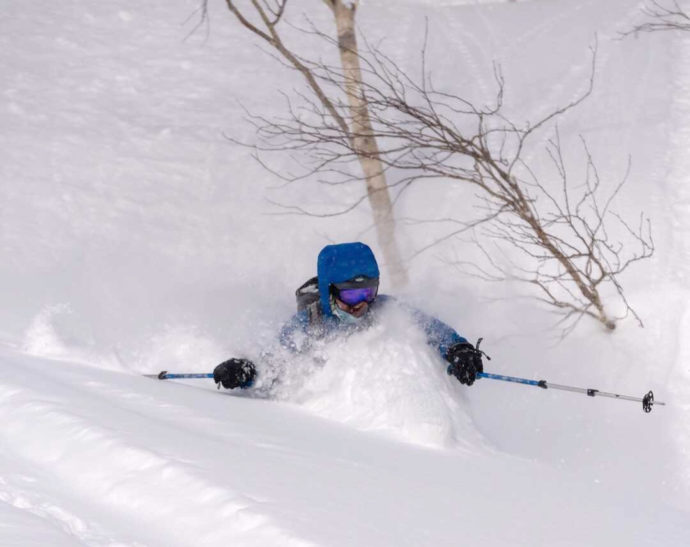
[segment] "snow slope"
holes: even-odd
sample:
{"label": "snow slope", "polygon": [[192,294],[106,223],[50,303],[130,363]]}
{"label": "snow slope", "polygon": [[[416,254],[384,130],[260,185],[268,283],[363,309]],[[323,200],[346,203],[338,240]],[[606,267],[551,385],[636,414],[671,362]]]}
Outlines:
{"label": "snow slope", "polygon": [[[366,205],[348,216],[325,219],[285,215],[272,203],[301,204],[321,213],[346,206],[361,194],[358,186],[324,188],[313,181],[285,187],[223,134],[250,141],[254,134],[242,107],[270,116],[282,112],[280,91],[300,87],[300,79],[260,51],[219,3],[211,3],[208,22],[198,26],[197,0],[33,3],[9,0],[0,14],[0,257],[0,545],[110,546],[233,545],[686,545],[690,543],[690,350],[688,180],[690,37],[676,33],[617,39],[640,15],[637,0],[559,0],[498,3],[367,0],[358,13],[361,28],[404,66],[415,71],[428,17],[430,66],[438,85],[459,86],[474,100],[493,95],[492,61],[500,61],[507,84],[506,109],[519,120],[532,120],[578,95],[587,82],[592,42],[598,43],[594,96],[559,122],[568,161],[578,164],[578,135],[585,135],[605,181],[616,184],[632,156],[630,180],[616,207],[634,218],[642,208],[653,220],[657,253],[622,280],[629,299],[646,323],[641,330],[630,317],[610,336],[587,322],[558,344],[549,330],[554,318],[511,286],[489,286],[457,276],[444,258],[474,255],[467,243],[453,240],[410,262],[412,282],[402,297],[448,322],[471,340],[484,335],[490,371],[641,396],[650,388],[669,405],[644,416],[638,405],[482,380],[469,389],[452,382],[404,315],[392,313],[377,328],[321,349],[319,362],[307,359],[286,363],[279,380],[255,394],[218,392],[210,381],[161,382],[140,376],[161,370],[207,371],[229,355],[259,356],[275,349],[275,332],[293,311],[292,291],[314,272],[316,253],[326,242],[362,239],[376,247]],[[410,189],[397,200],[399,219],[454,216],[473,195],[465,189],[431,184]],[[440,235],[446,227],[402,222],[399,231],[407,257]],[[310,2],[299,0],[286,15],[298,23]],[[329,12],[323,7],[308,16],[330,30]],[[547,168],[538,142],[529,151],[538,169]],[[291,42],[313,52],[312,39],[292,32]],[[288,157],[272,157],[274,168],[295,169]]]}
{"label": "snow slope", "polygon": [[610,545],[612,540],[629,545],[682,545],[690,533],[686,515],[652,499],[633,499],[582,480],[577,474],[484,449],[432,450],[388,440],[322,419],[288,404],[238,397],[69,363],[27,358],[12,352],[3,352],[2,435],[10,450],[3,454],[2,500],[72,535],[72,544],[217,545],[456,545],[459,541],[471,545]]}

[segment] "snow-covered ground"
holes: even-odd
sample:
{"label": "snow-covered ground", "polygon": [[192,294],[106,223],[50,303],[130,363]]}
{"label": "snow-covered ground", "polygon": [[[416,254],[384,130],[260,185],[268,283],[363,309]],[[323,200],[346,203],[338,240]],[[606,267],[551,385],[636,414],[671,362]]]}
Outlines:
{"label": "snow-covered ground", "polygon": [[[0,448],[0,546],[440,545],[533,546],[690,545],[690,305],[690,34],[658,34],[618,39],[640,16],[640,2],[629,0],[568,0],[492,2],[366,0],[358,11],[361,28],[403,66],[416,69],[428,17],[428,52],[435,83],[455,86],[477,101],[495,93],[492,62],[500,61],[506,82],[506,109],[518,120],[532,120],[579,95],[587,84],[591,44],[598,42],[594,95],[559,122],[568,161],[581,161],[576,138],[585,136],[605,182],[615,185],[632,156],[632,171],[616,209],[633,218],[642,210],[652,218],[657,253],[622,279],[628,299],[645,322],[643,330],[629,317],[612,335],[585,321],[563,342],[554,338],[553,317],[514,287],[488,285],[458,276],[445,259],[475,252],[458,239],[410,261],[411,282],[401,297],[448,322],[471,340],[484,336],[490,371],[640,396],[651,388],[666,405],[645,416],[637,404],[482,380],[469,389],[453,382],[404,316],[393,313],[375,328],[324,348],[321,361],[295,360],[267,397],[217,391],[210,380],[158,381],[140,376],[162,370],[208,372],[225,357],[274,350],[276,329],[293,313],[293,290],[314,273],[318,249],[333,241],[364,240],[376,247],[366,206],[345,217],[325,219],[282,215],[274,203],[305,204],[317,212],[345,206],[361,195],[360,186],[323,188],[313,181],[285,186],[251,158],[251,151],[224,138],[253,139],[243,108],[269,116],[281,113],[281,91],[301,86],[300,79],[267,56],[230,17],[222,2],[211,2],[208,21],[197,28],[198,0],[23,2],[8,0],[0,15]],[[408,190],[397,202],[399,218],[450,217],[473,194],[463,189],[429,184]],[[402,223],[399,237],[406,257],[439,236],[443,227]],[[320,2],[308,17],[325,29],[332,29],[329,11]],[[297,23],[314,2],[295,0],[287,16]],[[293,31],[290,42],[314,52],[309,39]],[[273,168],[294,169],[289,158],[274,156]],[[539,145],[529,151],[539,168]]]}

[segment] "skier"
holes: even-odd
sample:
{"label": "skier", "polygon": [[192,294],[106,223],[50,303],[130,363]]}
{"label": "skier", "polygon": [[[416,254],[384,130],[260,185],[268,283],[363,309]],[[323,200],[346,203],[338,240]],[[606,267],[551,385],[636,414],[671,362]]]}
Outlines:
{"label": "skier", "polygon": [[[297,290],[298,311],[280,332],[280,344],[294,353],[307,352],[312,340],[341,335],[371,325],[376,319],[378,311],[395,301],[392,297],[378,293],[379,277],[379,268],[373,253],[367,245],[356,242],[325,246],[319,254],[317,264],[317,277],[310,279]],[[456,377],[461,383],[469,386],[474,383],[477,373],[483,372],[482,353],[448,325],[417,310],[410,309],[411,315],[425,332],[428,344],[436,349],[444,360],[448,362],[447,373]],[[214,381],[227,389],[252,387],[256,376],[256,367],[249,359],[231,358],[214,368]]]}

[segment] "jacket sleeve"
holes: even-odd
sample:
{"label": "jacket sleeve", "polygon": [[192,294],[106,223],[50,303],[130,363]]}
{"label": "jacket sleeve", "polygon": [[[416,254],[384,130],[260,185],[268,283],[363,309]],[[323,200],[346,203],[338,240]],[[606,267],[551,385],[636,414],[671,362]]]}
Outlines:
{"label": "jacket sleeve", "polygon": [[438,351],[443,359],[445,358],[450,347],[461,342],[468,342],[465,338],[461,336],[451,327],[445,323],[418,310],[414,309],[412,313],[415,319],[425,332],[427,339],[427,343]]}
{"label": "jacket sleeve", "polygon": [[307,328],[309,325],[309,319],[307,311],[303,310],[294,315],[281,329],[279,336],[279,343],[285,348],[295,353],[304,351],[308,336],[307,333]]}

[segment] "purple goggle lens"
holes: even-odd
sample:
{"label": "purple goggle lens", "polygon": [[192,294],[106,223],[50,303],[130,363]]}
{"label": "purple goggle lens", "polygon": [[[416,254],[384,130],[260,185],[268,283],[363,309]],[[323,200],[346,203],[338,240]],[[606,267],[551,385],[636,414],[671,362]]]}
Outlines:
{"label": "purple goggle lens", "polygon": [[338,292],[338,299],[340,300],[349,306],[354,306],[362,302],[372,303],[376,297],[377,291],[377,287],[361,287],[363,288],[341,289]]}

